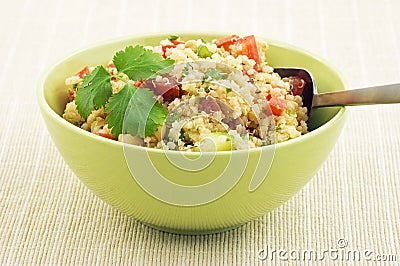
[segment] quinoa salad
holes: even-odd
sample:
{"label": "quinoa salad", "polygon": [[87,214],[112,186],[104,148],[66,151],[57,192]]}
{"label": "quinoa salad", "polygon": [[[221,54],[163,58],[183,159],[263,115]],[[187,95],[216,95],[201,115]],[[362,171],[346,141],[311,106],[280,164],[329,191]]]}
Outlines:
{"label": "quinoa salad", "polygon": [[117,52],[112,60],[101,66],[82,66],[81,70],[65,80],[69,98],[62,116],[67,121],[85,130],[103,137],[130,144],[152,148],[193,152],[235,150],[254,148],[278,143],[301,136],[307,132],[307,108],[303,106],[302,94],[305,84],[304,80],[296,76],[281,78],[267,62],[268,44],[252,35],[248,36],[231,35],[209,42],[202,40],[185,40],[176,35],[161,40],[158,46],[129,46]]}

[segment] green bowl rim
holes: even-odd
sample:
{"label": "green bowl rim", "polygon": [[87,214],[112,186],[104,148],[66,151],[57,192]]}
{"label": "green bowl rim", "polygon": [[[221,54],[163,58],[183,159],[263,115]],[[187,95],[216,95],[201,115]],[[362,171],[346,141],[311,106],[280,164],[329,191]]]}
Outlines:
{"label": "green bowl rim", "polygon": [[[125,146],[122,142],[105,138],[84,130],[72,124],[65,120],[52,109],[47,102],[44,95],[44,83],[49,74],[56,66],[72,57],[89,49],[96,47],[123,41],[136,37],[140,38],[145,37],[155,37],[168,36],[173,34],[178,36],[191,34],[200,35],[216,36],[225,35],[230,35],[233,33],[221,32],[200,32],[181,31],[172,33],[166,32],[158,32],[133,35],[128,35],[109,39],[86,45],[71,52],[61,57],[48,66],[43,72],[38,80],[36,87],[37,91],[36,92],[39,105],[43,112],[47,112],[53,119],[59,123],[70,128],[77,133],[83,134],[85,136],[93,138],[107,145],[114,145]],[[256,36],[277,47],[286,48],[300,52],[326,65],[336,73],[343,83],[346,89],[348,83],[341,71],[335,66],[327,60],[316,54],[307,50],[289,43],[272,39]],[[328,129],[339,120],[345,117],[347,111],[346,107],[340,107],[339,111],[328,121],[319,127],[299,137],[275,144],[275,148],[282,148],[297,142],[303,142],[325,130],[330,130]],[[163,153],[168,152],[176,153],[178,151],[164,150],[131,145],[137,149],[143,149],[147,151]],[[232,153],[248,152],[248,150],[236,150],[234,151],[220,151],[212,154],[226,155]],[[270,146],[268,146],[249,149],[251,153],[262,149],[266,149]],[[246,34],[235,33],[235,34],[246,35]]]}

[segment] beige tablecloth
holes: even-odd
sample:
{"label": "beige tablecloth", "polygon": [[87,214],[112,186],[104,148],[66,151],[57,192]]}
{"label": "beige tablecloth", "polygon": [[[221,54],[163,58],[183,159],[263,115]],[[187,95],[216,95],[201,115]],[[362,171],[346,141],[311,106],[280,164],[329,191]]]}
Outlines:
{"label": "beige tablecloth", "polygon": [[[362,257],[360,263],[364,264],[368,259],[400,261],[400,105],[350,108],[349,118],[343,133],[329,158],[309,184],[283,206],[237,229],[218,234],[202,236],[191,236],[168,234],[145,226],[105,204],[90,192],[69,169],[57,151],[45,127],[36,103],[35,83],[45,67],[70,51],[91,43],[123,35],[162,31],[187,30],[249,33],[289,42],[319,54],[336,64],[346,75],[352,87],[400,82],[400,2],[396,0],[375,1],[348,0],[324,1],[320,0],[216,1],[172,1],[151,0],[147,1],[50,1],[18,0],[0,2],[0,230],[0,264],[10,265],[21,264],[168,264],[172,265],[225,264],[276,264],[288,259],[290,263],[304,263],[301,257],[294,262],[296,252],[313,250],[319,254],[328,249],[370,251],[374,253],[369,257]],[[322,259],[321,264],[344,264],[333,255]],[[295,250],[289,259],[288,252]]]}

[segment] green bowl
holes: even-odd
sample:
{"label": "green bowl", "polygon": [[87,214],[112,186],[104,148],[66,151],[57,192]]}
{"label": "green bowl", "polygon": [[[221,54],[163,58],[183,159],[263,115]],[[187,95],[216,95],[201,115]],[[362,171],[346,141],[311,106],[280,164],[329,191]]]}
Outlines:
{"label": "green bowl", "polygon": [[[66,77],[73,75],[85,65],[105,64],[112,58],[115,52],[133,44],[154,45],[171,33],[150,35],[130,36],[100,43],[80,50],[60,60],[48,69],[37,84],[37,92],[39,104],[48,129],[58,149],[66,162],[83,183],[100,198],[112,206],[146,224],[162,230],[177,233],[200,234],[217,232],[236,227],[268,212],[284,203],[305,185],[317,171],[330,153],[342,129],[346,116],[345,107],[319,108],[310,121],[311,132],[305,135],[274,146],[273,159],[269,169],[263,165],[268,165],[267,159],[262,155],[272,147],[259,148],[246,151],[223,152],[188,155],[181,156],[180,152],[158,150],[126,145],[87,132],[65,121],[61,116],[68,99],[64,83]],[[332,65],[315,55],[288,44],[266,39],[270,46],[267,55],[268,63],[275,67],[300,67],[308,69],[313,75],[320,92],[343,90],[345,85],[342,77]],[[184,40],[201,38],[207,41],[225,36],[219,33],[178,33]],[[261,178],[258,187],[250,186],[255,174]],[[195,164],[198,170],[186,169],[181,164]]]}

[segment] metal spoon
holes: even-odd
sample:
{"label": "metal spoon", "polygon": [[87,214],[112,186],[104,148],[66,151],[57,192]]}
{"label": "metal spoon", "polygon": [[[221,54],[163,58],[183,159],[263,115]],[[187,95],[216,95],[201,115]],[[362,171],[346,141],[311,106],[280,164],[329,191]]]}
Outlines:
{"label": "metal spoon", "polygon": [[297,76],[303,79],[306,83],[305,87],[302,93],[303,99],[303,104],[307,109],[309,115],[313,108],[332,106],[345,106],[364,105],[377,104],[400,103],[400,83],[390,84],[350,90],[322,93],[318,94],[316,85],[312,76],[307,70],[299,68],[276,68],[273,70],[283,78],[293,76]]}

